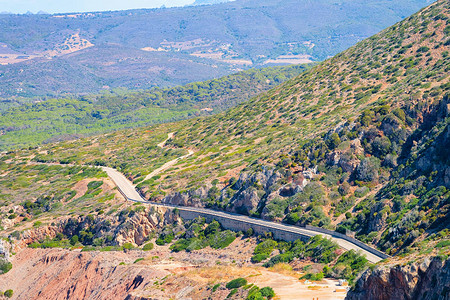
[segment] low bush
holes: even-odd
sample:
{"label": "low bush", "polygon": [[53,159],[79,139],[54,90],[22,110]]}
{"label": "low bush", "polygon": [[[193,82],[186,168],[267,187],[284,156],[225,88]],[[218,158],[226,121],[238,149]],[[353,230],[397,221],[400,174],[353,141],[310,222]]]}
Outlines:
{"label": "low bush", "polygon": [[450,246],[450,240],[442,240],[444,241],[440,241],[437,245],[436,243],[436,248],[441,248],[445,247]]}
{"label": "low bush", "polygon": [[0,260],[0,274],[4,274],[8,272],[12,269],[12,263],[4,260]]}
{"label": "low bush", "polygon": [[225,231],[217,232],[214,234],[209,236],[208,241],[208,243],[212,248],[217,249],[222,249],[227,247],[235,240],[236,236],[237,235],[233,232],[228,230]]}
{"label": "low bush", "polygon": [[247,285],[247,280],[244,278],[236,278],[227,283],[226,286],[227,289],[234,289],[239,288],[243,286]]}
{"label": "low bush", "polygon": [[275,295],[275,294],[274,290],[270,287],[265,287],[261,289],[260,292],[262,296],[267,298],[270,299],[274,297]]}
{"label": "low bush", "polygon": [[144,251],[149,251],[153,249],[154,248],[154,244],[152,243],[148,243],[144,245],[143,248]]}
{"label": "low bush", "polygon": [[8,298],[12,298],[13,294],[13,290],[9,289],[4,292],[4,296]]}
{"label": "low bush", "polygon": [[267,254],[255,254],[255,255],[251,257],[252,264],[253,263],[258,263],[267,259],[270,256]]}
{"label": "low bush", "polygon": [[235,288],[236,289],[231,290],[229,294],[228,293],[227,298],[231,298],[232,296],[238,292],[239,291]]}
{"label": "low bush", "polygon": [[122,247],[125,249],[130,250],[134,248],[133,244],[129,243],[124,243]]}
{"label": "low bush", "polygon": [[219,283],[215,285],[214,285],[212,289],[212,292],[214,292],[220,287],[220,283]]}
{"label": "low bush", "polygon": [[317,273],[308,273],[301,277],[300,279],[304,279],[314,281],[320,281],[324,278],[324,274],[321,272]]}

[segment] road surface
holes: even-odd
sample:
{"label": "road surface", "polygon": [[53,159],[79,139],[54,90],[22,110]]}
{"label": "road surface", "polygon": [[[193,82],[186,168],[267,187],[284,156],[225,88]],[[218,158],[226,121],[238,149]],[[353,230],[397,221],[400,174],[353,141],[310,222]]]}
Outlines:
{"label": "road surface", "polygon": [[282,230],[286,232],[294,232],[305,236],[312,237],[319,234],[323,236],[331,239],[337,243],[341,247],[346,250],[354,250],[362,252],[370,262],[375,263],[383,259],[383,257],[374,254],[347,240],[316,231],[295,226],[267,221],[261,219],[251,218],[247,216],[201,208],[187,207],[156,203],[149,202],[142,197],[136,190],[134,185],[126,177],[116,170],[111,168],[102,167],[118,187],[120,191],[128,201],[139,202],[154,205],[180,209],[181,210],[206,214],[255,225],[262,225],[270,228]]}

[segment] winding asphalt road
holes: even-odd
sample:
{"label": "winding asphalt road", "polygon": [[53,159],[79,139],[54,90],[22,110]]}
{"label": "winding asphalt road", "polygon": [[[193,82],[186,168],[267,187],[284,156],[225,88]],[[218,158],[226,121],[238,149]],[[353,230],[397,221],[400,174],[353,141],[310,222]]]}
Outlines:
{"label": "winding asphalt road", "polygon": [[[129,201],[165,207],[176,208],[180,210],[201,213],[224,218],[248,224],[261,225],[270,228],[281,230],[285,232],[290,232],[310,237],[317,235],[321,235],[331,239],[337,243],[341,247],[346,250],[354,250],[362,252],[370,262],[375,263],[385,258],[380,255],[375,254],[377,250],[371,252],[348,240],[327,234],[322,232],[290,225],[283,224],[267,221],[261,219],[251,218],[247,216],[207,209],[172,205],[150,202],[143,198],[136,190],[136,186],[121,173],[115,169],[108,167],[100,167],[112,180],[116,185],[121,194]],[[170,161],[146,176],[145,180],[146,180],[156,175],[172,166],[181,160],[193,154],[195,151],[189,150],[189,154],[182,156]],[[173,133],[169,133],[167,140],[157,145],[162,148],[168,140],[173,137]],[[59,165],[56,163],[43,163],[49,165]],[[71,164],[63,165],[64,166],[75,166]]]}
{"label": "winding asphalt road", "polygon": [[282,230],[286,232],[292,232],[311,237],[319,235],[329,238],[336,242],[339,246],[346,250],[351,250],[351,249],[362,252],[370,262],[375,263],[383,259],[383,257],[374,254],[347,240],[312,230],[289,225],[272,222],[226,212],[216,211],[208,209],[163,204],[150,202],[146,200],[137,192],[135,187],[132,182],[127,179],[123,174],[114,169],[106,167],[101,167],[104,170],[117,186],[119,190],[126,199],[130,201],[137,202],[159,206],[174,208],[181,210],[202,213],[225,218],[249,224],[261,225],[276,229]]}

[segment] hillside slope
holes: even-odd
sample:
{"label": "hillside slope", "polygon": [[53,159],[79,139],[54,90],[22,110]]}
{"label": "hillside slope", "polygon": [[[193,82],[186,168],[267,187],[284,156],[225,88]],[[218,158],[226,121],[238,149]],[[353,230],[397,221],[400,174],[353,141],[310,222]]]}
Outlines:
{"label": "hillside slope", "polygon": [[3,103],[0,103],[0,150],[30,146],[34,146],[42,142],[46,143],[72,139],[90,135],[104,133],[123,128],[132,128],[184,119],[204,115],[208,115],[223,111],[247,100],[283,82],[296,76],[312,66],[306,65],[275,67],[248,70],[216,79],[171,88],[134,91],[123,89],[117,89],[112,93],[107,93],[88,95],[77,98],[59,98],[42,101],[34,101],[28,104],[15,101],[5,102],[5,108],[2,112]]}
{"label": "hillside slope", "polygon": [[67,93],[78,93],[95,92],[109,87],[148,88],[156,86],[165,87],[218,77],[243,69],[278,64],[303,63],[327,58],[349,47],[359,41],[393,24],[428,4],[431,0],[356,0],[335,1],[331,0],[310,1],[302,0],[239,0],[221,4],[164,9],[120,11],[115,12],[73,13],[58,15],[0,15],[0,46],[1,52],[0,65],[0,97],[60,95]]}
{"label": "hillside slope", "polygon": [[[346,290],[338,291],[337,282],[326,281],[334,290],[311,289],[308,282],[328,278],[345,279],[357,285],[347,294],[349,299],[411,298],[446,299],[448,294],[450,200],[450,102],[449,95],[450,5],[447,0],[437,2],[409,18],[272,90],[227,111],[216,115],[144,128],[124,130],[94,137],[8,152],[0,154],[0,230],[5,239],[0,241],[0,274],[0,290],[13,289],[18,296],[27,298],[32,293],[55,294],[46,284],[34,285],[32,291],[18,281],[11,286],[11,278],[22,272],[24,278],[39,278],[57,282],[59,293],[66,295],[74,289],[69,273],[88,282],[101,282],[103,277],[97,272],[81,273],[70,266],[82,256],[86,269],[93,256],[111,261],[104,270],[124,270],[128,275],[142,267],[134,287],[141,283],[148,284],[142,297],[190,291],[186,286],[195,286],[193,298],[224,298],[228,293],[232,299],[263,296],[258,287],[229,289],[222,274],[237,270],[226,281],[242,276],[269,285],[274,283],[257,275],[271,271],[267,278],[279,277],[274,291],[294,290],[293,297],[323,298],[330,295],[343,298]],[[153,201],[230,211],[294,225],[313,225],[347,234],[394,256],[373,266],[357,252],[344,250],[330,240],[317,236],[305,242],[299,240],[289,243],[273,240],[271,233],[255,236],[252,230],[237,233],[225,229],[217,222],[200,218],[187,222],[180,220],[180,211],[147,204],[126,201],[103,171],[78,164],[105,165],[117,168],[135,182],[142,193]],[[149,274],[154,266],[166,269],[171,265],[176,275],[155,279]],[[111,291],[109,282],[122,282],[123,272],[109,275],[104,295]],[[19,250],[11,264],[8,259],[10,241]],[[31,248],[67,248],[62,250],[19,249],[27,245]],[[69,250],[74,248],[93,252],[77,255]],[[63,254],[49,257],[44,255],[51,252]],[[150,250],[146,255],[134,247]],[[44,263],[30,264],[30,259]],[[287,275],[281,279],[276,272]]]}
{"label": "hillside slope", "polygon": [[[22,156],[36,155],[35,160],[98,164],[113,166],[128,174],[146,195],[154,200],[184,205],[204,206],[233,211],[296,224],[310,224],[354,233],[361,240],[374,244],[391,254],[412,251],[413,247],[426,248],[427,243],[448,236],[450,171],[448,154],[445,150],[449,142],[449,67],[449,2],[439,1],[400,23],[361,43],[261,96],[219,115],[153,127],[149,130],[125,131],[91,139],[46,146],[37,151],[10,153]],[[176,135],[162,147],[167,151],[193,149],[194,154],[147,181],[144,176],[171,159],[163,156],[149,162],[144,149],[155,147],[170,131]]]}

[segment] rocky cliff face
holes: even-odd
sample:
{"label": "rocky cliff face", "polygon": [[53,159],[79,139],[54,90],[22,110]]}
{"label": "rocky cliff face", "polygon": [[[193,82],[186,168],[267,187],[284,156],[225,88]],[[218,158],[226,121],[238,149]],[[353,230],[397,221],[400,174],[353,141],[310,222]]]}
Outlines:
{"label": "rocky cliff face", "polygon": [[[269,203],[273,200],[280,197],[282,198],[294,196],[295,194],[300,193],[309,182],[307,178],[311,179],[316,174],[317,170],[309,170],[295,174],[287,174],[282,169],[283,173],[272,167],[263,167],[260,171],[241,173],[238,179],[232,184],[226,186],[221,190],[210,184],[207,184],[203,187],[191,190],[181,193],[177,192],[169,195],[161,200],[164,203],[183,206],[202,207],[208,206],[208,199],[218,199],[217,203],[221,204],[212,208],[247,214],[255,213],[263,205]],[[265,217],[264,210],[261,216]]]}
{"label": "rocky cliff face", "polygon": [[[81,252],[56,249],[25,249],[14,257],[14,268],[0,278],[0,290],[12,289],[14,293],[14,299],[123,299],[137,297],[146,288],[153,286],[154,281],[170,274],[168,271],[149,268],[144,265],[132,264],[135,259],[142,258],[144,254],[138,251],[125,252]],[[127,264],[121,265],[122,261]]]}
{"label": "rocky cliff face", "polygon": [[162,207],[149,207],[147,210],[141,213],[137,213],[132,217],[128,219],[115,228],[114,233],[115,241],[120,245],[127,242],[130,242],[137,245],[141,245],[145,242],[153,230],[164,228],[166,224],[182,223],[181,218],[170,209]]}
{"label": "rocky cliff face", "polygon": [[89,216],[74,218],[68,218],[66,217],[55,220],[52,225],[29,229],[22,232],[19,238],[10,236],[14,241],[14,251],[18,252],[32,243],[37,242],[41,242],[47,239],[53,239],[57,234],[62,233],[69,238],[75,235],[79,236],[84,232],[90,235],[86,244],[91,244],[94,239],[109,237],[107,244],[112,245],[122,245],[125,243],[131,243],[136,246],[140,246],[150,237],[152,233],[157,232],[169,224],[181,224],[182,220],[173,210],[162,207],[155,207],[151,206],[141,210],[136,210],[132,207],[114,216]]}
{"label": "rocky cliff face", "polygon": [[360,278],[357,282],[355,288],[349,292],[346,298],[348,300],[389,300],[393,299],[400,300],[409,300],[416,299],[427,300],[450,299],[450,259],[444,260],[438,257],[430,259],[427,258],[422,261],[402,266],[379,266],[372,270],[368,269]]}

